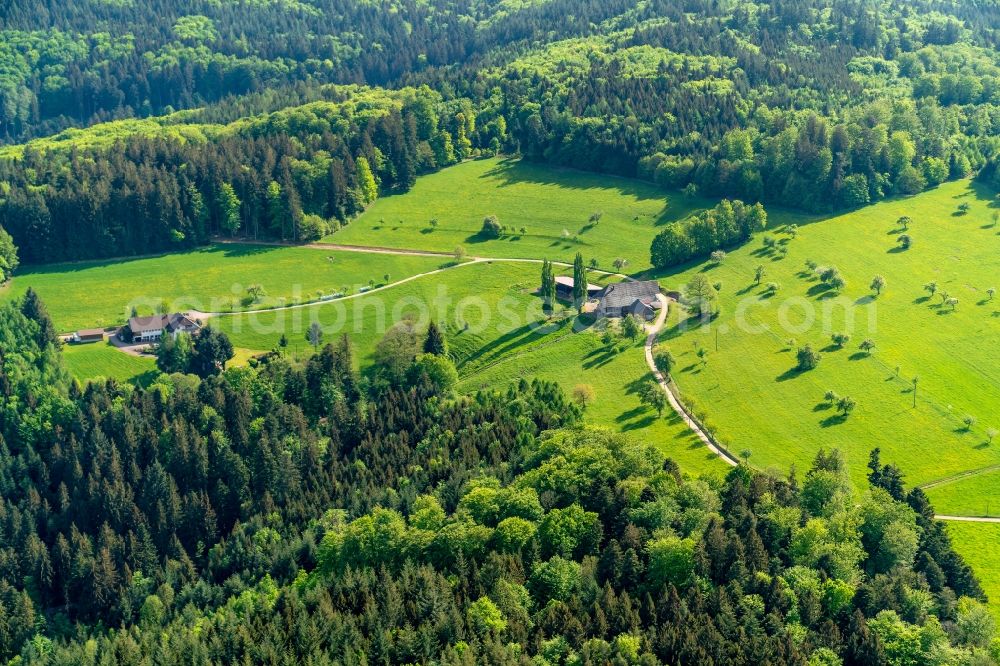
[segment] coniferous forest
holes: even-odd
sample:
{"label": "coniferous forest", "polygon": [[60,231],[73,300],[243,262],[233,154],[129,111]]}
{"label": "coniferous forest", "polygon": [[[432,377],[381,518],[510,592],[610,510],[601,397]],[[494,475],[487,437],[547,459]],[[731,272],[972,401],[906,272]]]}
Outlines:
{"label": "coniferous forest", "polygon": [[868,488],[854,488],[839,451],[821,451],[806,474],[779,478],[741,466],[717,480],[690,478],[660,452],[608,431],[582,427],[580,409],[553,384],[538,381],[466,398],[449,399],[422,356],[397,381],[390,362],[363,376],[354,371],[347,341],[330,344],[302,365],[276,353],[249,368],[163,375],[146,389],[105,382],[82,385],[68,379],[44,304],[31,292],[3,308],[0,320],[0,496],[0,659],[28,663],[77,664],[100,663],[457,663],[738,663],[813,664],[986,663],[993,632],[977,581],[953,549],[923,492],[906,488],[898,469],[872,452]]}

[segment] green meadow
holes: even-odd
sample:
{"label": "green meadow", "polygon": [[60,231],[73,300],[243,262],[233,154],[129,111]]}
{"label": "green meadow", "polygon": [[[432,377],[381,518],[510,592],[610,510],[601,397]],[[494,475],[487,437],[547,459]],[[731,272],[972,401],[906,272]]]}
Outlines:
{"label": "green meadow", "polygon": [[157,373],[154,359],[147,357],[138,357],[121,352],[105,342],[101,343],[74,345],[64,345],[62,353],[65,364],[71,375],[81,382],[101,377],[126,382],[146,384],[152,381]]}
{"label": "green meadow", "polygon": [[1000,517],[1000,469],[990,469],[978,473],[969,475],[928,488],[925,491],[939,514],[948,515],[984,517]]}
{"label": "green meadow", "polygon": [[[470,161],[420,178],[409,193],[379,198],[366,212],[323,240],[334,243],[443,251],[450,252],[460,245],[473,256],[520,258],[543,258],[570,262],[578,251],[609,269],[616,258],[626,258],[632,271],[649,268],[649,246],[661,225],[684,217],[710,203],[701,199],[688,200],[678,192],[668,193],[658,187],[638,181],[540,165],[522,161],[495,158]],[[493,215],[510,230],[504,238],[487,240],[480,233],[484,217]],[[602,213],[597,223],[589,221],[595,212]]]}
{"label": "green meadow", "polygon": [[310,351],[305,335],[314,321],[321,325],[326,343],[346,334],[353,343],[357,359],[362,367],[369,364],[376,345],[386,330],[398,323],[411,319],[424,327],[432,318],[445,328],[459,365],[465,356],[483,355],[505,344],[505,340],[518,340],[514,345],[547,335],[553,327],[540,325],[544,319],[539,298],[535,295],[541,264],[521,262],[478,262],[465,264],[372,293],[300,308],[213,317],[212,325],[227,333],[235,346],[260,351],[272,350],[284,334],[294,355],[304,355]]}
{"label": "green meadow", "polygon": [[957,553],[962,556],[973,569],[990,601],[990,608],[996,618],[1000,621],[1000,567],[1000,524],[990,523],[958,522],[947,522],[947,529]]}
{"label": "green meadow", "polygon": [[574,332],[570,330],[561,335],[556,334],[508,354],[503,358],[461,373],[460,390],[471,392],[483,388],[504,387],[523,378],[542,377],[559,383],[569,395],[580,384],[591,387],[595,399],[586,407],[586,419],[591,423],[607,427],[656,445],[682,466],[683,470],[701,474],[724,474],[728,467],[705,447],[678,415],[668,408],[662,417],[639,401],[638,390],[641,383],[653,378],[644,358],[643,342],[645,338],[616,353],[608,351],[597,332],[590,330]]}
{"label": "green meadow", "polygon": [[[762,236],[731,252],[721,265],[702,264],[661,278],[663,287],[679,290],[698,272],[720,287],[721,314],[708,326],[675,316],[660,338],[677,359],[676,381],[685,399],[732,450],[751,452],[753,465],[806,468],[819,447],[841,447],[861,481],[870,449],[880,446],[884,460],[898,462],[911,484],[924,483],[963,471],[1000,463],[1000,441],[990,446],[988,430],[1000,426],[1000,304],[986,292],[999,282],[1000,227],[994,226],[992,194],[962,180],[914,197],[889,201],[832,218],[799,224],[795,238],[779,224],[767,232],[783,250],[766,248]],[[824,287],[805,262],[837,267],[848,283],[839,295]],[[807,343],[823,354],[817,369],[797,372],[796,350]],[[858,407],[846,418],[824,397],[828,391],[855,399]],[[911,216],[911,248],[900,248],[897,218]],[[885,277],[887,287],[878,296],[868,287],[877,273]],[[832,333],[848,332],[852,338],[841,350],[831,343]],[[864,338],[877,345],[870,355],[858,349]],[[939,293],[932,297],[923,287],[934,281]],[[754,282],[758,266],[766,271],[759,285]],[[779,286],[776,295],[766,293],[770,281]],[[943,303],[948,296],[959,299],[954,308]]]}
{"label": "green meadow", "polygon": [[[286,303],[313,300],[346,288],[354,292],[371,281],[381,284],[387,274],[393,280],[436,269],[443,263],[441,258],[322,250],[309,248],[229,244],[218,244],[199,250],[153,257],[24,267],[0,293],[0,298],[18,298],[30,286],[42,296],[59,331],[119,325],[128,316],[133,304],[141,314],[152,313],[161,302],[165,310],[225,311],[281,305]],[[245,303],[246,289],[255,283],[265,289],[265,296],[257,303]]]}

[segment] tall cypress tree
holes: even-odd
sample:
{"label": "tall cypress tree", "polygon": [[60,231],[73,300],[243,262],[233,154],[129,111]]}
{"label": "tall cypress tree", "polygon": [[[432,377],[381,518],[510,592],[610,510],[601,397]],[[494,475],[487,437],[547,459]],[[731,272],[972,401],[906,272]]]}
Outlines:
{"label": "tall cypress tree", "polygon": [[587,279],[582,254],[578,252],[575,257],[573,268],[574,281],[573,290],[573,299],[574,305],[578,310],[582,310],[583,305],[587,291]]}

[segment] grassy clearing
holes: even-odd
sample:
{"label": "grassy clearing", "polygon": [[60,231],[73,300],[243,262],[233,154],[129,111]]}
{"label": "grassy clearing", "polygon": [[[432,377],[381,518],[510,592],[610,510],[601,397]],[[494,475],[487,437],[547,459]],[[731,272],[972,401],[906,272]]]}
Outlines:
{"label": "grassy clearing", "polygon": [[979,579],[990,601],[989,606],[995,617],[1000,621],[1000,524],[961,522],[947,522],[947,528],[955,549],[970,565]]}
{"label": "grassy clearing", "polygon": [[295,309],[267,312],[245,313],[215,318],[211,323],[228,334],[236,347],[261,351],[273,349],[283,334],[287,337],[292,355],[305,355],[310,351],[305,335],[314,320],[323,326],[325,342],[346,333],[355,346],[356,357],[362,366],[368,365],[377,342],[392,325],[411,317],[424,327],[432,319],[443,325],[460,362],[464,356],[507,353],[532,340],[547,334],[548,328],[539,329],[534,325],[543,318],[540,299],[532,293],[537,289],[540,271],[540,264],[513,262],[484,262],[460,266],[368,295]]}
{"label": "grassy clearing", "polygon": [[152,381],[157,373],[154,359],[147,357],[137,357],[121,352],[106,342],[80,345],[64,345],[62,353],[64,362],[71,375],[82,382],[102,377],[130,383],[147,384]]}
{"label": "grassy clearing", "polygon": [[267,294],[254,308],[291,302],[315,300],[323,294],[334,293],[346,287],[355,292],[370,281],[381,284],[386,274],[393,280],[436,269],[443,263],[440,258],[335,251],[304,248],[219,244],[205,249],[156,257],[24,267],[0,294],[0,298],[18,297],[30,286],[41,294],[59,331],[120,324],[128,315],[133,303],[141,313],[152,313],[158,303],[163,302],[168,310],[227,311],[245,309],[244,299],[248,285],[261,284]]}
{"label": "grassy clearing", "polygon": [[[461,245],[472,255],[517,258],[546,258],[570,261],[579,250],[588,260],[595,257],[603,268],[610,268],[616,257],[628,259],[632,271],[649,268],[649,246],[661,225],[684,217],[709,203],[701,200],[688,200],[678,193],[668,193],[650,184],[611,176],[591,174],[506,159],[486,159],[464,163],[420,178],[410,193],[378,199],[364,214],[324,240],[336,243],[433,250],[450,252]],[[495,214],[501,223],[515,231],[499,240],[485,240],[480,234],[484,217]],[[593,213],[604,213],[596,224],[589,222]],[[436,228],[429,221],[438,220]]]}
{"label": "grassy clearing", "polygon": [[[737,451],[750,449],[754,465],[779,467],[806,466],[820,446],[844,449],[860,481],[870,448],[882,447],[883,459],[899,463],[911,483],[921,483],[1000,462],[1000,444],[987,445],[987,429],[1000,426],[1000,302],[990,299],[986,290],[997,285],[1000,229],[992,225],[992,193],[962,180],[915,197],[886,202],[820,222],[800,225],[796,239],[773,227],[770,233],[787,251],[785,258],[763,246],[761,239],[730,253],[721,266],[699,265],[661,279],[667,288],[679,288],[698,272],[721,284],[721,315],[710,326],[684,325],[676,316],[661,337],[678,360],[677,381],[688,403],[705,416],[721,440]],[[848,282],[842,295],[834,297],[805,266],[806,259],[838,268]],[[808,343],[824,355],[816,370],[796,373],[795,348]],[[845,419],[823,397],[830,390],[858,401],[855,412]],[[911,216],[912,248],[900,251],[896,219]],[[922,289],[931,280],[960,301],[954,310]],[[887,288],[876,299],[868,287],[876,273],[886,277]],[[830,334],[847,331],[853,338],[841,351],[832,347]],[[860,352],[857,345],[867,337],[878,345],[871,357]],[[781,286],[773,298],[765,294],[768,281]],[[758,265],[767,271],[759,286],[753,282]],[[913,376],[919,376],[916,409],[913,405]],[[969,413],[978,420],[967,430],[962,419]],[[970,204],[966,215],[957,212],[962,203]],[[698,357],[696,349],[705,348],[707,357]]]}
{"label": "grassy clearing", "polygon": [[471,392],[482,388],[503,387],[522,378],[541,377],[558,382],[570,394],[577,385],[583,384],[593,388],[594,401],[586,407],[586,418],[589,423],[629,434],[639,440],[655,444],[680,464],[683,470],[695,473],[724,473],[727,467],[705,447],[674,412],[668,409],[662,417],[640,403],[637,393],[638,385],[652,377],[645,362],[641,341],[618,353],[608,353],[597,332],[588,331],[558,334],[474,371],[463,370],[460,390]]}
{"label": "grassy clearing", "polygon": [[939,514],[965,516],[988,517],[1000,517],[1000,470],[991,470],[932,487],[925,491]]}

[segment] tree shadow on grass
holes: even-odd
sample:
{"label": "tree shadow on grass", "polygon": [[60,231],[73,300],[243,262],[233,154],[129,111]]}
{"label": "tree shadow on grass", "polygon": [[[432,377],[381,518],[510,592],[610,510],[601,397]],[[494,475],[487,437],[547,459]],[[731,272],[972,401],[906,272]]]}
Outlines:
{"label": "tree shadow on grass", "polygon": [[870,355],[863,351],[858,351],[853,353],[849,356],[849,360],[853,361],[857,361],[865,359],[870,357]]}
{"label": "tree shadow on grass", "polygon": [[655,423],[657,416],[654,412],[654,414],[650,414],[640,419],[624,425],[622,429],[626,431],[636,430],[645,428]]}
{"label": "tree shadow on grass", "polygon": [[895,246],[889,249],[888,249],[886,253],[891,254],[896,254],[906,252],[909,248],[904,247],[900,246]]}
{"label": "tree shadow on grass", "polygon": [[806,292],[808,297],[823,297],[831,295],[831,287],[824,283],[819,283],[810,287]]}
{"label": "tree shadow on grass", "polygon": [[855,305],[860,306],[869,304],[875,301],[876,297],[873,295],[867,295],[857,299],[855,302]]}
{"label": "tree shadow on grass", "polygon": [[634,419],[643,414],[647,409],[644,405],[640,405],[624,412],[615,417],[615,422],[622,423]]}
{"label": "tree shadow on grass", "polygon": [[791,380],[796,378],[808,371],[801,370],[797,367],[793,367],[779,375],[775,378],[777,382],[783,382]]}
{"label": "tree shadow on grass", "polygon": [[820,426],[824,428],[828,428],[834,426],[844,423],[848,418],[844,415],[839,413],[837,414],[831,415],[823,419],[819,422]]}
{"label": "tree shadow on grass", "polygon": [[915,299],[914,298],[913,304],[917,304],[917,305],[925,303],[930,300],[931,296],[922,296]]}
{"label": "tree shadow on grass", "polygon": [[815,412],[819,412],[828,411],[833,408],[832,404],[824,401],[819,403],[815,405],[812,411]]}

